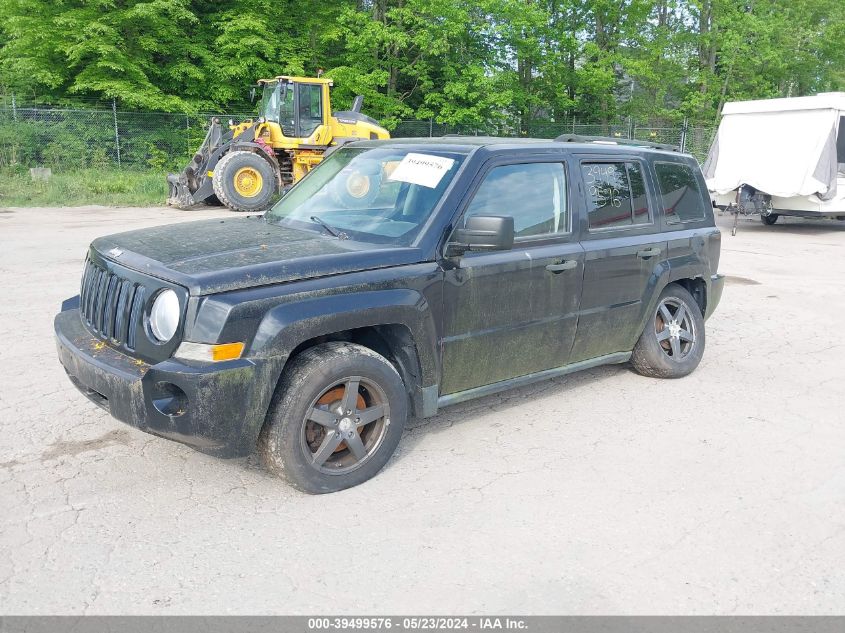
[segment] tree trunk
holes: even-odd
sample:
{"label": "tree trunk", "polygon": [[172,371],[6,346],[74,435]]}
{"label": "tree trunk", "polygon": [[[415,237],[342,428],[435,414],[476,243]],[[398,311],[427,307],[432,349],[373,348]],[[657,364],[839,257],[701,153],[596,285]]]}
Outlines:
{"label": "tree trunk", "polygon": [[699,59],[699,69],[701,73],[701,78],[700,92],[703,94],[708,91],[709,78],[715,74],[717,51],[713,34],[713,0],[702,0],[699,16],[699,43],[698,47]]}

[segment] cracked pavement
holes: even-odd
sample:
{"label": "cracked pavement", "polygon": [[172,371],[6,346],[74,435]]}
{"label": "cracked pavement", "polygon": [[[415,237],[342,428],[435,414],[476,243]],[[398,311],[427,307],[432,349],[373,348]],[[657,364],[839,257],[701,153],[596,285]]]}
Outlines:
{"label": "cracked pavement", "polygon": [[2,300],[0,312],[0,612],[8,614],[110,614],[521,613],[544,614],[829,614],[845,612],[845,349],[840,323],[845,309],[845,223],[781,220],[774,228],[742,221],[737,237],[729,236],[729,217],[718,218],[724,234],[720,272],[730,276],[720,308],[707,325],[707,347],[702,365],[691,377],[675,381],[646,380],[623,366],[598,368],[449,408],[433,419],[411,421],[394,458],[376,479],[345,492],[313,497],[296,492],[262,470],[255,458],[223,461],[124,426],[74,390],[56,359],[51,323],[62,299],[77,293],[86,245],[96,236],[155,224],[230,215],[220,210],[120,209],[88,207],[77,209],[0,209]]}

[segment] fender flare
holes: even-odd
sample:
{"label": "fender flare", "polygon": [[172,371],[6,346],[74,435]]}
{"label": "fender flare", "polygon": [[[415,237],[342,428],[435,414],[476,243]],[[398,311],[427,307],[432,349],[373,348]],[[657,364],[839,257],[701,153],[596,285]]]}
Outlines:
{"label": "fender flare", "polygon": [[659,296],[662,292],[672,281],[671,277],[672,273],[671,266],[668,260],[664,260],[657,264],[653,273],[650,278],[646,287],[644,296],[650,297],[649,302],[643,302],[643,309],[640,315],[636,337],[632,343],[631,348],[636,343],[647,324],[651,313],[656,310]]}
{"label": "fender flare", "polygon": [[416,378],[417,385],[407,385],[415,402],[423,410],[423,392],[428,388],[427,397],[439,387],[440,377],[437,337],[430,306],[424,296],[415,290],[399,288],[359,292],[352,296],[344,294],[330,295],[278,305],[265,313],[258,326],[251,347],[252,353],[259,357],[281,357],[287,360],[296,348],[310,340],[353,329],[384,326],[401,326],[408,330],[410,350],[404,351],[414,358],[417,367],[410,369]]}
{"label": "fender flare", "polygon": [[706,313],[706,307],[709,302],[711,290],[711,281],[700,273],[700,266],[694,266],[672,267],[669,261],[659,263],[659,273],[653,275],[646,290],[651,298],[641,315],[639,333],[644,330],[651,314],[656,310],[659,296],[667,286],[680,280],[699,279],[705,284],[704,292],[705,309],[701,312],[704,317]]}

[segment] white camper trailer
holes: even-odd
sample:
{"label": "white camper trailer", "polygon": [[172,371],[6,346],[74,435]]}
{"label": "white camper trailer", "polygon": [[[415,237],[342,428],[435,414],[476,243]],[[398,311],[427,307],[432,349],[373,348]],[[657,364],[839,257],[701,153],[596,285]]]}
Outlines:
{"label": "white camper trailer", "polygon": [[703,170],[715,206],[738,214],[759,214],[764,224],[774,224],[779,216],[830,217],[845,220],[845,92],[836,92],[803,97],[725,103],[721,122]]}

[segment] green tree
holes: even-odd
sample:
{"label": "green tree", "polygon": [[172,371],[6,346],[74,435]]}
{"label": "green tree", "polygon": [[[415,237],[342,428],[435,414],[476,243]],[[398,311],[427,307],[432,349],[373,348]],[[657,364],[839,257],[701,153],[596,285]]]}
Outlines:
{"label": "green tree", "polygon": [[41,0],[8,0],[8,15],[4,30],[9,38],[0,56],[5,83],[27,95],[49,93],[63,99],[77,95],[119,99],[133,108],[178,110],[188,108],[203,102],[202,85],[206,78],[202,68],[206,52],[203,46],[190,37],[190,30],[199,22],[186,0],[131,0],[118,4],[105,0],[78,0],[59,3]]}
{"label": "green tree", "polygon": [[845,1],[832,0],[340,0],[334,2],[275,0],[4,0],[0,36],[0,90],[62,103],[118,99],[122,108],[189,112],[251,109],[248,87],[258,79],[284,74],[314,75],[321,67],[335,80],[335,106],[347,107],[356,94],[365,95],[366,110],[390,127],[405,118],[427,119],[467,129],[507,133],[544,133],[543,123],[569,121],[609,123],[624,117],[713,122],[727,100],[803,95],[845,88]]}

